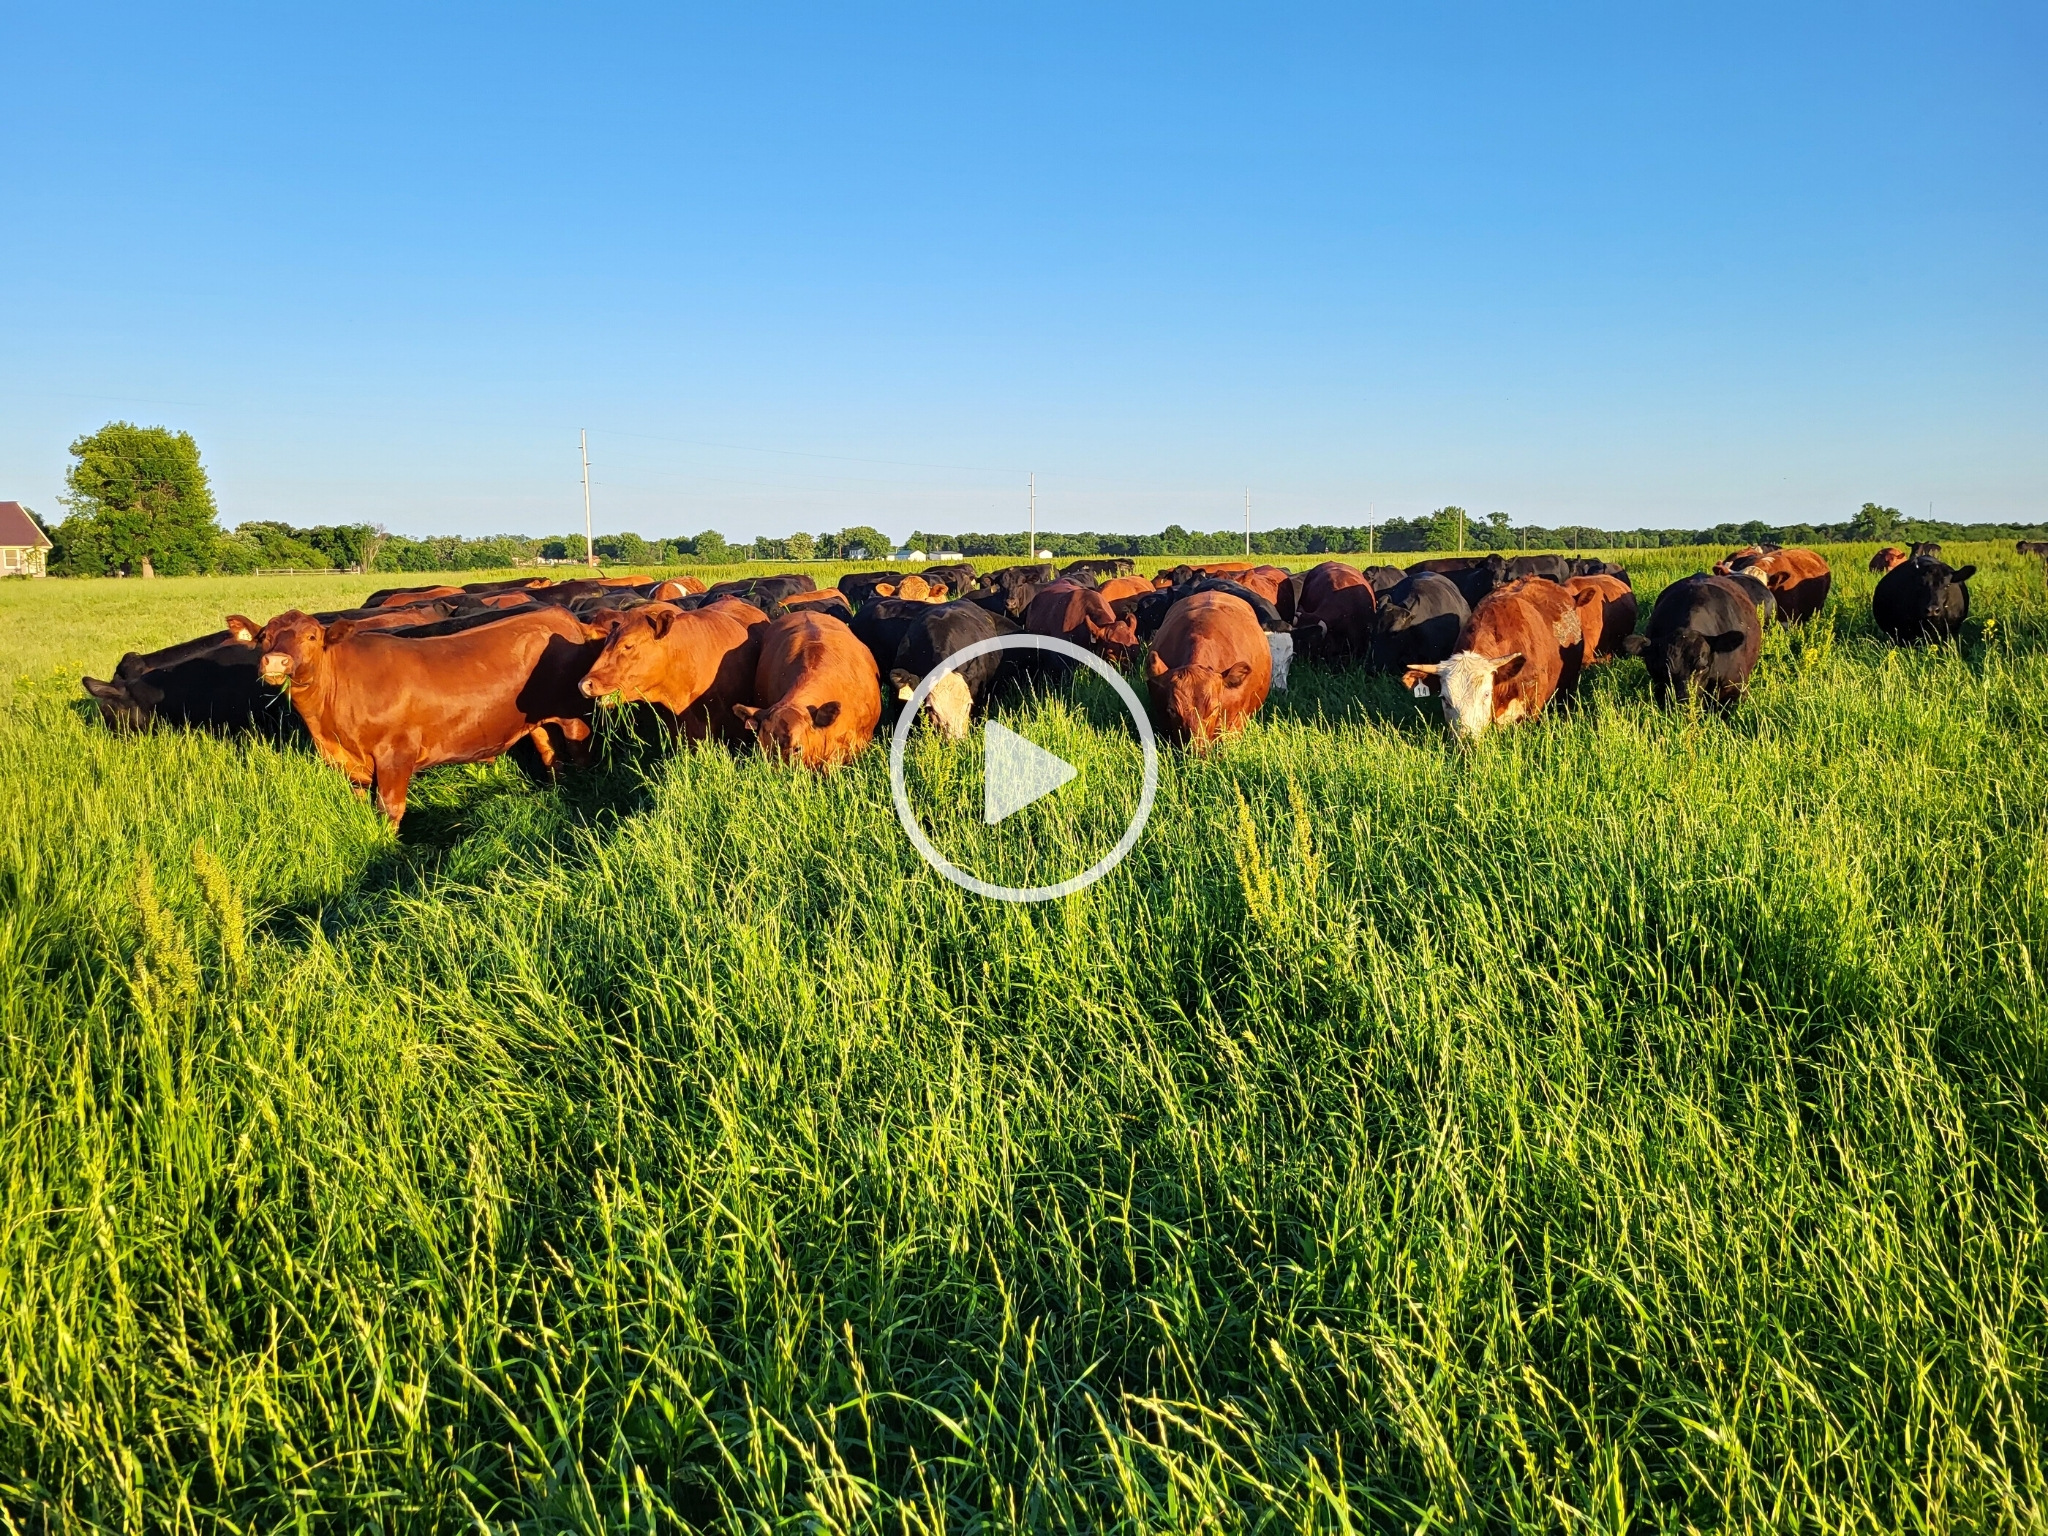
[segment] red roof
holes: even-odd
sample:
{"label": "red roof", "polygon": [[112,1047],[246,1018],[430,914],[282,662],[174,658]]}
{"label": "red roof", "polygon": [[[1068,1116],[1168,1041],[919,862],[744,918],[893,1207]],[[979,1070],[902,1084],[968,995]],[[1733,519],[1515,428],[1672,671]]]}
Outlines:
{"label": "red roof", "polygon": [[51,542],[36,523],[33,517],[18,501],[0,501],[0,547],[17,546],[51,547]]}

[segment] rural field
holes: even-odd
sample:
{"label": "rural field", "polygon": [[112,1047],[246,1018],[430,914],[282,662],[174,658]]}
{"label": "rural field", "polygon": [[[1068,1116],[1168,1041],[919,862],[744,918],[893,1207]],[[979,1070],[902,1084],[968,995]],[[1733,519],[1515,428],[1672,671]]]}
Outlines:
{"label": "rural field", "polygon": [[[1960,645],[1901,651],[1872,629],[1867,546],[1828,546],[1835,595],[1805,633],[1771,632],[1750,698],[1730,717],[1654,710],[1640,661],[1598,668],[1573,705],[1465,748],[1393,680],[1302,665],[1247,732],[1203,758],[1165,750],[1150,829],[1116,872],[1062,902],[1019,908],[974,898],[924,866],[896,825],[883,749],[828,777],[609,732],[598,767],[545,787],[505,763],[427,773],[399,837],[305,746],[104,730],[78,679],[241,614],[347,605],[391,576],[0,583],[0,946],[0,1511],[10,1532],[189,1530],[2039,1531],[2048,1525],[2048,622],[2042,563],[1994,545],[1948,547],[1980,570]],[[1003,715],[1080,764],[1064,803],[1083,812],[1127,740],[1095,679],[1068,693],[1014,697]],[[1725,550],[1618,551],[1643,599]],[[923,772],[964,750],[919,738]]]}

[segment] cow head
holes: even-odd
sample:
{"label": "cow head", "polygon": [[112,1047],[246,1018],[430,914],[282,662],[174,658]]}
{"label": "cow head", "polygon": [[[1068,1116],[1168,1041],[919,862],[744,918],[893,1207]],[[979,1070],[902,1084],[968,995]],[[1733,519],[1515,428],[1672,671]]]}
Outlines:
{"label": "cow head", "polygon": [[1252,672],[1251,663],[1240,661],[1223,670],[1194,664],[1171,669],[1155,651],[1148,660],[1148,689],[1167,736],[1201,746],[1211,741],[1221,733],[1227,708],[1244,687]]}
{"label": "cow head", "polygon": [[1127,666],[1135,656],[1140,645],[1133,616],[1124,616],[1109,624],[1103,624],[1091,618],[1087,621],[1092,650],[1115,666]]}
{"label": "cow head", "polygon": [[826,756],[823,751],[811,752],[820,733],[827,731],[839,717],[842,708],[838,700],[808,706],[786,702],[764,707],[736,704],[732,706],[734,716],[756,739],[764,754],[793,761],[805,761]]}
{"label": "cow head", "polygon": [[1920,565],[1922,576],[1918,590],[1924,619],[1931,621],[1951,621],[1963,613],[1968,601],[1966,591],[1959,590],[1976,572],[1974,564],[1953,570],[1942,563],[1930,561]]}
{"label": "cow head", "polygon": [[1884,574],[1909,559],[1906,552],[1896,547],[1887,547],[1875,552],[1869,563],[1869,568],[1873,573]]}
{"label": "cow head", "polygon": [[305,677],[323,658],[328,638],[326,628],[314,616],[293,609],[273,618],[263,629],[257,641],[262,650],[259,662],[259,674],[266,684],[281,686]]}
{"label": "cow head", "polygon": [[1457,653],[1442,663],[1413,665],[1404,670],[1403,681],[1419,698],[1433,694],[1440,699],[1447,724],[1465,739],[1478,739],[1497,721],[1497,689],[1520,675],[1525,657],[1519,652],[1502,657],[1488,657],[1472,650]]}
{"label": "cow head", "polygon": [[108,728],[125,731],[146,729],[152,722],[155,708],[162,700],[162,692],[139,678],[122,681],[105,682],[91,677],[83,677],[82,683],[85,690],[95,701]]}
{"label": "cow head", "polygon": [[585,624],[586,638],[604,641],[604,648],[577,686],[586,698],[603,699],[615,694],[641,694],[665,664],[665,643],[679,615],[679,610],[659,603],[627,612],[604,615],[610,621]]}
{"label": "cow head", "polygon": [[1725,631],[1709,635],[1687,627],[1670,634],[1660,647],[1650,648],[1649,664],[1653,671],[1661,671],[1678,701],[1684,703],[1695,680],[1709,674],[1716,656],[1738,651],[1746,641],[1741,631]]}
{"label": "cow head", "polygon": [[[941,676],[927,695],[924,707],[939,730],[948,740],[963,741],[969,732],[974,701],[971,689],[956,667]],[[923,679],[906,669],[896,668],[889,671],[888,680],[898,700],[908,702]]]}

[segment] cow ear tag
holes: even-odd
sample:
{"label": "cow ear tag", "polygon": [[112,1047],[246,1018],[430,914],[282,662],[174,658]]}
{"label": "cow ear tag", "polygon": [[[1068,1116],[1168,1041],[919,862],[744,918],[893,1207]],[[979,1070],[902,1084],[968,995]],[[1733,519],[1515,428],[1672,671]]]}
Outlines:
{"label": "cow ear tag", "polygon": [[1412,692],[1417,699],[1425,699],[1431,696],[1430,689],[1426,683],[1418,683],[1413,686]]}

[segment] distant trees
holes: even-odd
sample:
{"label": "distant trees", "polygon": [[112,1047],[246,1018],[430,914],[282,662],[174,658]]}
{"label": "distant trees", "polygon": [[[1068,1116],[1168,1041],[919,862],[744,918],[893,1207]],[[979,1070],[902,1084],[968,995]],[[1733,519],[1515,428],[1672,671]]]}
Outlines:
{"label": "distant trees", "polygon": [[1903,519],[1897,509],[1885,507],[1873,502],[1866,502],[1850,522],[1849,529],[1852,537],[1858,541],[1884,542],[1900,536]]}
{"label": "distant trees", "polygon": [[74,461],[66,475],[67,494],[60,498],[70,513],[53,532],[52,570],[61,574],[102,575],[124,572],[173,575],[201,572],[212,567],[219,533],[214,500],[195,440],[187,433],[117,421],[74,441],[70,449]]}

